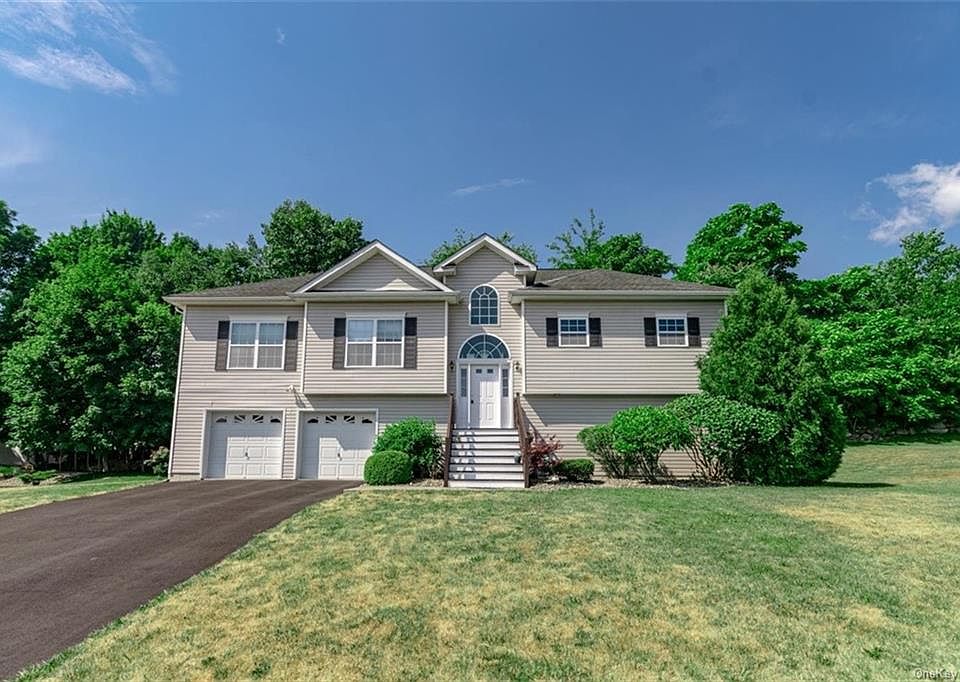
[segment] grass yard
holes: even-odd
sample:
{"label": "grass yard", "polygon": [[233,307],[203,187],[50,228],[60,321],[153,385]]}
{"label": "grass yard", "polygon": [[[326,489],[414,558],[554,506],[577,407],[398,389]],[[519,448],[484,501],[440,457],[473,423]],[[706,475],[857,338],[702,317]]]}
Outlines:
{"label": "grass yard", "polygon": [[672,677],[743,679],[913,679],[915,669],[960,669],[960,440],[851,447],[833,483],[816,488],[771,488],[542,490],[488,493],[414,491],[349,493],[306,510],[258,538],[223,562],[24,677],[96,680],[213,679],[626,679]]}
{"label": "grass yard", "polygon": [[9,487],[0,487],[0,513],[16,510],[55,501],[116,491],[127,488],[159,482],[161,479],[154,475],[136,474],[107,474],[94,478],[50,485]]}

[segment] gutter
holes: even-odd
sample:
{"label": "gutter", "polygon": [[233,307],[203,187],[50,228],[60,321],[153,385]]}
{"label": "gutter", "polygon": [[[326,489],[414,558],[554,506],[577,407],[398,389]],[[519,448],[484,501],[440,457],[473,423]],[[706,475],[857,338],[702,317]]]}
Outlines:
{"label": "gutter", "polygon": [[732,295],[734,291],[691,291],[631,290],[554,290],[550,289],[536,290],[519,289],[509,293],[509,302],[528,300],[590,300],[603,299],[626,300],[673,300],[677,299],[710,300],[724,300]]}

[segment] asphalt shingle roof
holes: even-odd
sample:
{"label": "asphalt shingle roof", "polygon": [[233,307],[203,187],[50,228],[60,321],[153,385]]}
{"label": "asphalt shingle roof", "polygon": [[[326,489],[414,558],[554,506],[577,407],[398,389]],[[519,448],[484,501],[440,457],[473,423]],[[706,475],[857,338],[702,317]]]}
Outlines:
{"label": "asphalt shingle roof", "polygon": [[539,269],[536,273],[534,284],[525,289],[548,289],[570,291],[680,291],[689,292],[698,291],[715,293],[732,291],[724,287],[666,279],[659,277],[608,270],[598,269],[581,270]]}
{"label": "asphalt shingle roof", "polygon": [[[540,269],[536,272],[534,283],[524,290],[602,291],[671,291],[720,293],[732,290],[721,287],[601,269],[579,270]],[[301,276],[277,279],[178,294],[177,297],[202,298],[259,297],[282,296],[301,287],[323,273],[314,273]],[[425,272],[432,274],[430,268],[424,267]]]}
{"label": "asphalt shingle roof", "polygon": [[184,293],[176,294],[177,297],[193,297],[198,298],[259,297],[282,296],[299,288],[318,277],[320,273],[299,276],[267,280],[226,287],[215,288]]}

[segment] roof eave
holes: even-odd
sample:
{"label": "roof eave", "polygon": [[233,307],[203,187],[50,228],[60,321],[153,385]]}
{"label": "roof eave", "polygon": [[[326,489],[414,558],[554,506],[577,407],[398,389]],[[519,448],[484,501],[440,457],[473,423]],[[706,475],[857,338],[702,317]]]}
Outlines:
{"label": "roof eave", "polygon": [[307,292],[291,292],[287,294],[288,300],[307,300],[312,301],[316,300],[339,301],[445,301],[456,302],[459,298],[459,294],[455,291],[439,291],[402,290],[398,291],[329,291]]}
{"label": "roof eave", "polygon": [[583,300],[600,298],[622,300],[702,299],[713,299],[722,300],[727,298],[734,292],[720,291],[674,290],[585,290],[520,289],[510,292],[510,302],[517,300],[556,299]]}
{"label": "roof eave", "polygon": [[290,305],[294,303],[287,295],[277,296],[182,296],[172,295],[163,297],[164,301],[177,307],[188,305]]}

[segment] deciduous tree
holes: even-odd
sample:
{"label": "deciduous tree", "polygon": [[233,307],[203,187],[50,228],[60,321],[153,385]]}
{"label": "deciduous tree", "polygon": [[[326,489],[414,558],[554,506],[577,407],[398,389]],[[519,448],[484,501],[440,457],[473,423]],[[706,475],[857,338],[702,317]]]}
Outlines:
{"label": "deciduous tree", "polygon": [[696,235],[687,248],[685,261],[677,271],[677,279],[735,287],[753,270],[759,270],[780,284],[790,284],[797,279],[793,270],[798,264],[800,256],[807,248],[805,243],[796,238],[802,233],[802,226],[784,219],[784,211],[776,203],[766,203],[753,207],[748,204],[735,204],[723,213],[710,219]]}
{"label": "deciduous tree", "polygon": [[557,236],[547,247],[556,254],[550,258],[552,264],[558,269],[604,269],[661,277],[674,270],[675,266],[665,252],[645,244],[642,234],[638,233],[613,235],[607,238],[605,234],[605,223],[590,209],[588,215],[588,224],[584,224],[579,218],[575,218],[568,229]]}

